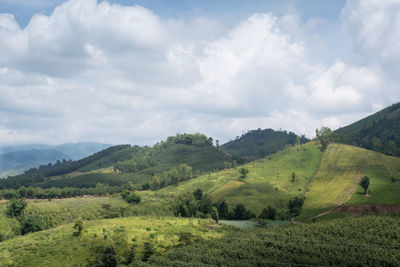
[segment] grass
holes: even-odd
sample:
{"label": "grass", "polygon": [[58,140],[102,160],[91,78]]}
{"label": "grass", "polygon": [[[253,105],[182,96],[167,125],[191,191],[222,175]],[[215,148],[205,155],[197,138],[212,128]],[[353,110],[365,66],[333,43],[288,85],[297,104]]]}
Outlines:
{"label": "grass", "polygon": [[[383,156],[381,153],[376,155],[378,163],[379,164],[367,166],[365,171],[365,175],[369,177],[370,181],[370,185],[368,189],[368,196],[363,195],[364,191],[360,186],[357,190],[352,196],[348,204],[374,204],[381,205],[400,204],[400,159],[398,158],[387,156]],[[395,182],[391,182],[391,177],[396,178]]]}
{"label": "grass", "polygon": [[[192,192],[199,188],[205,193],[209,194],[214,202],[224,199],[231,208],[241,203],[245,205],[247,209],[258,215],[266,206],[271,206],[282,210],[286,209],[287,201],[295,196],[303,196],[309,180],[317,170],[322,154],[319,149],[318,145],[311,143],[286,150],[256,161],[240,166],[240,168],[246,168],[250,171],[245,179],[240,177],[239,168],[226,169],[221,171],[200,176],[200,177],[183,182],[177,186],[169,186],[155,192],[140,193],[162,197],[168,196],[173,197],[188,192]],[[293,171],[296,177],[294,182],[291,181]]]}
{"label": "grass", "polygon": [[211,199],[213,202],[217,202],[233,191],[244,185],[245,185],[245,183],[241,181],[234,180],[230,180],[230,181],[218,188],[214,191],[211,194]]}
{"label": "grass", "polygon": [[[399,193],[400,186],[397,184],[393,185],[390,181],[390,176],[400,176],[400,169],[396,166],[400,166],[400,159],[383,155],[373,151],[346,145],[330,144],[322,159],[320,168],[310,182],[305,196],[306,198],[303,208],[302,218],[310,218],[335,207],[343,203],[358,204],[368,203],[375,204],[400,204]],[[372,176],[370,182],[371,192],[371,197],[367,198],[359,193],[360,191],[359,182],[364,175]]]}
{"label": "grass", "polygon": [[[322,154],[319,150],[317,145],[313,144],[307,144],[284,151],[278,153],[268,157],[248,164],[242,167],[249,169],[249,174],[243,180],[245,184],[228,193],[224,198],[231,207],[241,203],[248,209],[257,215],[261,213],[262,210],[268,206],[272,206],[279,210],[285,210],[288,200],[296,196],[302,196],[306,189],[309,180],[316,171]],[[296,177],[294,182],[291,181],[293,171]]]}
{"label": "grass", "polygon": [[[74,222],[78,217],[88,221],[106,218],[112,218],[132,216],[172,216],[171,204],[169,199],[162,199],[146,196],[142,196],[142,201],[138,204],[128,204],[119,197],[105,196],[107,197],[85,197],[47,200],[28,200],[28,204],[24,212],[25,216],[37,218],[40,220],[43,229],[53,228],[61,225]],[[0,232],[5,238],[10,238],[19,233],[20,224],[16,219],[8,218],[5,213],[7,202],[0,202]]]}
{"label": "grass", "polygon": [[[193,236],[194,240],[201,240],[221,237],[226,230],[213,222],[209,220],[170,218],[131,217],[124,218],[90,221],[85,221],[83,227],[83,234],[79,237],[73,236],[74,230],[71,223],[54,229],[35,233],[9,240],[0,243],[0,266],[86,266],[86,264],[94,259],[93,248],[103,243],[108,244],[114,244],[118,253],[119,244],[126,243],[130,246],[134,244],[137,257],[141,255],[144,242],[151,242],[156,253],[162,252],[169,248],[180,244],[179,233],[189,233]],[[108,237],[105,241],[103,232]]]}

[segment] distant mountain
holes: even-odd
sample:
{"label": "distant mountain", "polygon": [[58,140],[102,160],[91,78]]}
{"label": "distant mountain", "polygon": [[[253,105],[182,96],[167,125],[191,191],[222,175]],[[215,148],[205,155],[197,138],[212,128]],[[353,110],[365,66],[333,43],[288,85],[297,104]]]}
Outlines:
{"label": "distant mountain", "polygon": [[298,141],[302,144],[308,141],[304,136],[299,137],[295,134],[291,132],[283,131],[276,131],[272,129],[258,129],[249,131],[241,136],[232,141],[230,141],[222,145],[221,148],[229,153],[243,157],[249,160],[253,160],[259,158],[261,158],[274,153],[282,149],[287,145],[294,145]]}
{"label": "distant mountain", "polygon": [[0,147],[0,177],[6,177],[10,175],[16,175],[22,173],[26,170],[43,164],[54,163],[58,161],[67,160],[71,159],[76,160],[87,156],[110,146],[111,145],[89,142],[80,142],[82,143],[55,145],[56,146],[41,144],[34,144],[10,146]]}
{"label": "distant mountain", "polygon": [[400,156],[400,103],[397,103],[374,114],[345,127],[338,129],[334,132],[338,141],[342,143],[350,144],[394,156]]}
{"label": "distant mountain", "polygon": [[0,147],[0,154],[3,154],[13,152],[31,150],[55,150],[66,155],[68,159],[72,159],[75,160],[80,159],[111,146],[110,144],[105,144],[93,142],[80,142],[78,143],[69,143],[58,145],[34,144],[20,145],[8,146]]}

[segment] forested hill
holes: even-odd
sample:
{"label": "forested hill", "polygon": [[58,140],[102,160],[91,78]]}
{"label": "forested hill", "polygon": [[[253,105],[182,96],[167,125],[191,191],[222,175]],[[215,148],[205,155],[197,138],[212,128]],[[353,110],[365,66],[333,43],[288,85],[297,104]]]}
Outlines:
{"label": "forested hill", "polygon": [[359,146],[368,149],[394,156],[400,156],[400,103],[397,103],[350,125],[339,129],[334,132],[339,141],[343,143]]}
{"label": "forested hill", "polygon": [[59,161],[55,164],[50,163],[46,165],[41,165],[37,168],[32,168],[27,171],[23,174],[12,177],[7,178],[0,181],[0,186],[6,188],[18,187],[24,185],[29,186],[43,181],[47,177],[67,174],[78,170],[83,167],[88,165],[102,158],[111,154],[125,149],[130,147],[130,145],[116,145],[95,153],[92,155],[76,161],[68,160]]}
{"label": "forested hill", "polygon": [[225,143],[220,147],[229,153],[250,159],[254,159],[261,158],[274,153],[282,149],[287,145],[293,145],[297,143],[302,144],[308,141],[304,136],[298,136],[292,132],[282,131],[276,131],[272,129],[258,129],[249,131],[241,136],[232,141]]}
{"label": "forested hill", "polygon": [[66,187],[77,187],[81,188],[94,187],[99,183],[117,186],[127,183],[129,181],[137,185],[152,182],[153,176],[168,172],[177,167],[183,164],[191,169],[195,175],[196,174],[228,168],[244,162],[239,156],[232,156],[226,152],[214,146],[212,138],[206,136],[201,134],[178,134],[156,144],[152,147],[144,147],[125,145],[114,146],[96,153],[89,157],[76,161],[65,161],[55,164],[43,165],[38,168],[34,168],[28,171],[24,174],[0,180],[0,188],[18,188],[21,186],[35,186],[44,188],[55,187],[63,188]]}

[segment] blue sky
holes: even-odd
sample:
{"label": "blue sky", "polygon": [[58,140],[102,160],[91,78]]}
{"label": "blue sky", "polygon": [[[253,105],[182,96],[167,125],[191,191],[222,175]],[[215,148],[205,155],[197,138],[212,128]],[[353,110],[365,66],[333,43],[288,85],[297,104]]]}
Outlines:
{"label": "blue sky", "polygon": [[202,132],[224,142],[248,130],[259,128],[285,129],[312,137],[316,127],[328,126],[334,129],[344,126],[399,100],[400,66],[400,3],[396,0],[347,0],[323,1],[315,0],[257,1],[223,0],[219,1],[157,0],[138,1],[52,0],[0,0],[0,145],[27,143],[56,143],[90,141],[150,145],[170,135],[185,132]]}

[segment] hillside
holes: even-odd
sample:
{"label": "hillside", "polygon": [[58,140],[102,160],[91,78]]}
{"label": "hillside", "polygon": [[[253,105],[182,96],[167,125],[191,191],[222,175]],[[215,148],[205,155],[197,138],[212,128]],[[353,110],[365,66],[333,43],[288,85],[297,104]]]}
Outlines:
{"label": "hillside", "polygon": [[[296,196],[305,198],[301,219],[311,218],[332,209],[343,203],[358,204],[391,205],[400,205],[400,159],[364,149],[346,145],[336,144],[331,144],[323,154],[317,144],[309,143],[304,145],[293,147],[267,157],[241,166],[250,170],[246,178],[240,178],[239,169],[229,169],[196,178],[182,183],[178,186],[169,187],[156,191],[158,196],[170,196],[194,191],[198,188],[209,195],[214,203],[224,200],[232,210],[237,204],[244,204],[246,208],[257,215],[268,206],[274,207],[279,213],[284,214],[287,210],[288,200]],[[369,197],[362,195],[358,183],[365,174],[370,178]],[[295,173],[295,180],[291,181],[293,173]]]}
{"label": "hillside", "polygon": [[150,243],[155,253],[161,253],[171,247],[184,244],[180,237],[187,235],[195,241],[221,237],[224,231],[222,227],[209,220],[197,220],[177,218],[167,218],[129,217],[103,220],[85,221],[83,225],[84,231],[81,236],[74,236],[73,224],[68,224],[52,229],[14,238],[0,243],[0,266],[88,266],[100,266],[96,262],[103,254],[105,248],[112,245],[119,255],[121,262],[132,261],[134,256],[139,262],[146,243]]}
{"label": "hillside", "polygon": [[204,172],[209,172],[226,168],[242,162],[241,158],[229,154],[217,148],[212,145],[212,140],[203,135],[197,134],[190,135],[184,134],[169,138],[151,147],[144,147],[124,145],[114,146],[101,151],[83,159],[76,161],[68,161],[53,165],[42,166],[38,169],[33,169],[22,175],[13,177],[0,181],[0,186],[7,188],[17,188],[21,186],[35,186],[44,188],[55,187],[77,187],[81,188],[94,187],[99,183],[107,184],[113,186],[119,186],[125,184],[130,181],[136,184],[140,184],[151,182],[154,175],[162,173],[180,165],[185,164],[191,167],[193,175],[197,175]]}
{"label": "hillside", "polygon": [[265,129],[263,130],[259,129],[255,130],[249,131],[241,136],[236,137],[236,139],[228,142],[222,145],[221,148],[230,153],[252,160],[259,158],[262,158],[266,156],[274,153],[282,149],[287,145],[294,145],[298,142],[302,144],[308,140],[304,136],[300,137],[291,132],[281,131],[277,131],[270,129]]}
{"label": "hillside", "polygon": [[[400,159],[394,157],[388,156],[372,151],[347,145],[331,144],[323,156],[319,170],[312,178],[305,196],[304,210],[303,217],[315,216],[323,212],[331,209],[341,204],[346,203],[357,204],[396,205],[400,205]],[[361,194],[362,190],[358,184],[363,176],[368,176],[370,179],[369,196],[367,197]],[[393,183],[392,178],[396,179]]]}
{"label": "hillside", "polygon": [[394,156],[400,156],[400,103],[397,103],[361,120],[358,121],[348,126],[338,129],[334,132],[337,136],[337,140],[343,143],[359,146],[368,149]]}

